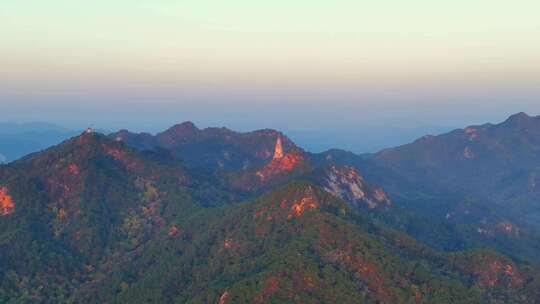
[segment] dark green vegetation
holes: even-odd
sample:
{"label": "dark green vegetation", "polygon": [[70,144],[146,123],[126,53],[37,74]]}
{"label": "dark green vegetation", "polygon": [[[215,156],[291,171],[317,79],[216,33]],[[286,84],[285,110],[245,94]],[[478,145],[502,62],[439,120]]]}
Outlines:
{"label": "dark green vegetation", "polygon": [[432,250],[398,232],[375,225],[341,201],[307,183],[292,183],[260,198],[236,205],[232,208],[221,208],[202,211],[185,220],[177,220],[174,225],[178,229],[173,235],[165,230],[130,257],[114,263],[113,269],[99,280],[85,285],[77,292],[89,302],[102,302],[112,299],[125,303],[145,301],[188,303],[217,303],[221,296],[225,303],[318,303],[432,303],[437,302],[478,303],[486,299],[527,303],[539,296],[535,290],[539,287],[537,279],[530,281],[533,270],[518,268],[508,259],[488,251],[445,254]]}
{"label": "dark green vegetation", "polygon": [[[378,155],[361,157],[337,150],[318,155],[303,152],[281,134],[271,130],[237,133],[224,129],[197,129],[191,124],[182,124],[156,136],[121,132],[108,137],[93,133],[86,133],[47,150],[0,167],[0,303],[422,303],[540,303],[540,272],[532,258],[527,263],[518,258],[537,254],[534,234],[521,227],[518,235],[498,234],[493,230],[489,239],[477,230],[511,217],[502,215],[495,206],[487,211],[479,193],[444,190],[458,186],[433,186],[437,181],[422,186],[419,180],[400,172],[405,170]],[[467,217],[454,213],[447,219],[448,209],[462,211]],[[523,252],[511,252],[511,244],[518,244]],[[283,149],[274,149],[279,136],[283,142]],[[383,190],[368,181],[374,181],[390,193],[390,199]],[[367,177],[367,182],[353,167],[360,168]],[[419,238],[430,246],[417,241],[403,231]],[[490,202],[501,207],[495,195]]]}
{"label": "dark green vegetation", "polygon": [[65,300],[76,286],[88,279],[88,274],[111,254],[129,252],[152,237],[166,221],[166,217],[187,214],[198,206],[189,199],[186,188],[182,186],[188,182],[182,170],[173,163],[155,161],[127,149],[120,143],[115,143],[104,137],[92,134],[85,134],[37,155],[32,155],[0,169],[0,185],[6,189],[15,206],[14,210],[0,218],[0,264],[2,285],[0,293],[5,298],[39,302],[48,299]]}

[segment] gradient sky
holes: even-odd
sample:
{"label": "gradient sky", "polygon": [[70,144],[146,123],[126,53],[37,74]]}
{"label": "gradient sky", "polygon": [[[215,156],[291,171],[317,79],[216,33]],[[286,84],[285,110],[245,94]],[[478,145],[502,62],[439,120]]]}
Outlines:
{"label": "gradient sky", "polygon": [[496,122],[515,112],[524,111],[540,115],[540,2],[529,0],[388,1],[336,0],[332,1],[162,0],[147,1],[3,0],[0,9],[0,111],[4,121],[48,121],[72,127],[93,126],[110,129],[125,128],[155,131],[179,121],[191,120],[202,126],[227,126],[241,130],[270,127],[286,131],[308,148],[316,150],[336,146],[361,152],[401,143],[427,132],[437,132],[474,123]]}

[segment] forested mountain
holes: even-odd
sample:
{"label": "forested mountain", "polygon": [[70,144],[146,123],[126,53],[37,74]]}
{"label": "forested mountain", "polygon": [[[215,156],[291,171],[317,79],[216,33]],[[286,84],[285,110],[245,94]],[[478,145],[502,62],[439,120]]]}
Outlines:
{"label": "forested mountain", "polygon": [[199,212],[186,220],[177,220],[171,230],[163,232],[127,258],[114,263],[108,273],[82,286],[75,296],[89,302],[101,303],[111,299],[124,303],[142,302],[177,303],[443,303],[477,303],[492,301],[527,303],[538,298],[538,281],[534,269],[517,266],[509,259],[496,253],[482,250],[447,254],[435,251],[398,232],[374,224],[343,202],[308,183],[297,182],[286,185],[259,198],[232,206]]}
{"label": "forested mountain", "polygon": [[[333,150],[312,156],[319,163],[329,162],[356,167],[369,180],[383,187],[396,204],[413,214],[409,228],[403,229],[424,240],[444,247],[457,248],[480,243],[498,248],[518,257],[537,260],[540,249],[540,192],[537,186],[537,172],[540,167],[540,117],[532,117],[519,112],[500,124],[488,124],[468,127],[437,136],[425,136],[410,144],[384,150],[374,154],[360,156],[340,150]],[[420,215],[422,221],[432,220],[432,226],[441,228],[438,239],[433,239],[434,235],[416,224]]]}
{"label": "forested mountain", "polygon": [[395,148],[386,149],[372,156],[369,160],[376,166],[385,169],[384,175],[389,171],[400,178],[434,192],[453,190],[469,193],[502,206],[521,206],[525,208],[539,197],[540,191],[537,186],[537,172],[540,167],[540,117],[529,117],[524,112],[512,116],[502,123],[468,127],[438,136],[426,136],[410,144]]}
{"label": "forested mountain", "polygon": [[71,292],[113,254],[125,254],[149,239],[164,226],[169,215],[187,213],[198,205],[191,201],[184,187],[189,181],[181,168],[168,160],[156,161],[152,158],[127,149],[123,144],[114,142],[98,134],[86,133],[60,145],[30,156],[0,168],[0,183],[2,191],[2,205],[10,204],[0,218],[0,256],[1,298],[24,302],[53,302],[66,300]]}
{"label": "forested mountain", "polygon": [[134,133],[124,130],[108,135],[112,138],[122,141],[131,146],[140,150],[152,150],[158,148],[166,149],[171,151],[185,162],[186,166],[213,169],[237,170],[255,165],[261,165],[272,158],[277,137],[281,138],[284,149],[288,150],[296,146],[291,140],[279,132],[267,129],[244,133],[235,132],[225,128],[212,128],[200,129],[190,122],[185,122],[174,126],[163,132],[153,135],[146,133]]}
{"label": "forested mountain", "polygon": [[[510,212],[505,216],[499,206],[514,207],[496,194],[490,200],[480,200],[488,194],[472,188],[458,187],[450,177],[438,183],[435,179],[452,168],[446,163],[468,161],[485,154],[484,167],[507,161],[506,168],[513,168],[512,164],[534,162],[534,132],[529,130],[537,121],[510,132],[503,126],[487,125],[472,131],[453,131],[450,135],[424,139],[409,146],[362,156],[337,150],[312,155],[298,147],[282,133],[267,129],[243,134],[226,129],[197,129],[191,122],[178,125],[158,135],[129,133],[127,130],[106,136],[91,130],[46,150],[0,167],[0,303],[540,303],[540,272],[532,253],[540,252],[534,231],[524,225],[516,233]],[[442,147],[424,158],[419,151],[438,145],[415,147],[424,140],[432,140]],[[459,151],[460,140],[475,153],[463,159],[443,150]],[[509,140],[526,132],[532,133],[528,139],[516,139],[511,143],[493,139],[493,135]],[[466,175],[467,166],[454,164],[453,176]],[[428,163],[435,169],[405,174]],[[514,157],[500,157],[500,147]],[[509,249],[513,246],[521,251],[514,254]],[[466,181],[473,183],[476,181],[468,175]],[[522,205],[535,207],[529,200]],[[474,187],[487,187],[488,181]]]}

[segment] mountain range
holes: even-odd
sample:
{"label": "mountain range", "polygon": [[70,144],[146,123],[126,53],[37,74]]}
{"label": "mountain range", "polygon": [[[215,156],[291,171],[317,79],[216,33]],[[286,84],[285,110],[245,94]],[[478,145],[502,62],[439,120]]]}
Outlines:
{"label": "mountain range", "polygon": [[[516,257],[535,260],[540,249],[540,206],[540,192],[537,186],[537,177],[540,160],[540,117],[531,117],[523,113],[518,113],[499,124],[486,124],[478,126],[471,126],[438,136],[425,136],[410,144],[394,148],[386,149],[374,154],[358,156],[342,151],[331,151],[323,154],[331,158],[337,163],[352,165],[365,174],[366,178],[380,185],[401,206],[414,213],[432,219],[434,223],[443,222],[458,229],[463,236],[458,245],[446,244],[442,245],[455,249],[468,243],[492,245]],[[424,238],[420,233],[415,237]],[[456,233],[452,233],[454,243]]]}
{"label": "mountain range", "polygon": [[223,128],[199,129],[189,121],[154,135],[123,130],[105,136],[90,130],[47,149],[0,166],[0,303],[444,303],[540,303],[540,235],[537,174],[540,163],[540,118],[520,113],[500,124],[469,127],[438,136],[426,136],[410,144],[363,156],[337,149],[315,154],[305,151],[280,132],[271,129],[242,133]]}

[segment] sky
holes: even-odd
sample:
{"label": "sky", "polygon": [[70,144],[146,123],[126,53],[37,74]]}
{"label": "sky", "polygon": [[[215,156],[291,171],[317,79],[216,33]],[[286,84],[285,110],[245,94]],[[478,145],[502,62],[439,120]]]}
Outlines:
{"label": "sky", "polygon": [[529,0],[512,1],[504,0],[405,1],[373,0],[294,1],[200,0],[107,1],[99,0],[2,0],[0,13],[0,121],[46,121],[72,128],[91,126],[113,130],[122,128],[155,132],[178,122],[191,120],[201,127],[225,126],[238,130],[273,128],[284,131],[311,151],[337,147],[359,152],[367,152],[407,142],[426,133],[438,133],[466,125],[500,121],[512,113],[524,111],[534,116],[540,114],[540,2]]}

